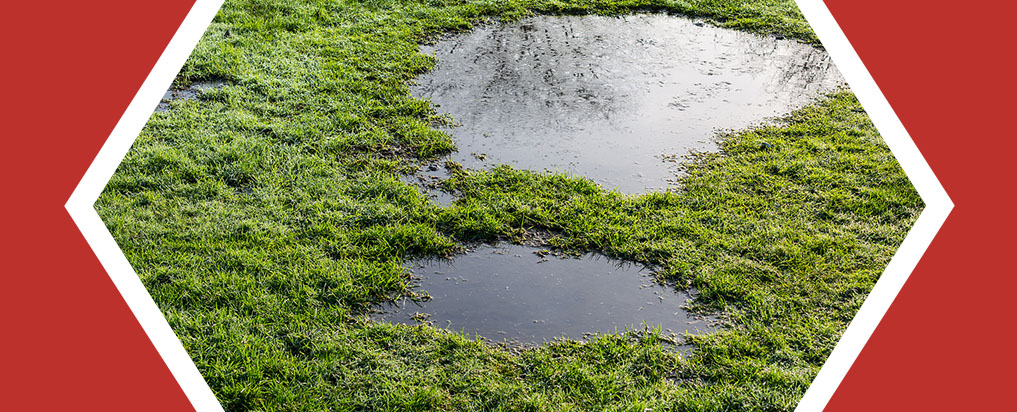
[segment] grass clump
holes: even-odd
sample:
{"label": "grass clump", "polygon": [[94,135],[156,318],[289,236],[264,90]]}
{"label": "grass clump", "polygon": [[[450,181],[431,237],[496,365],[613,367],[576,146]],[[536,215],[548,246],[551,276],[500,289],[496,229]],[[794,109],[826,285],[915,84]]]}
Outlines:
{"label": "grass clump", "polygon": [[[198,99],[173,101],[169,110],[155,114],[95,205],[215,393],[228,410],[692,410],[785,410],[793,408],[921,209],[921,202],[851,93],[837,93],[774,124],[724,136],[721,154],[704,154],[690,163],[680,191],[630,196],[607,192],[584,178],[500,168],[489,171],[462,170],[446,183],[461,198],[448,208],[437,207],[400,178],[420,162],[455,150],[452,140],[431,126],[444,121],[427,102],[410,97],[407,82],[434,65],[433,58],[418,53],[417,44],[441,33],[464,30],[489,18],[512,20],[532,13],[611,14],[655,10],[706,18],[722,25],[816,41],[791,1],[304,1],[271,1],[227,1],[175,82],[178,88],[203,80],[222,81],[224,86],[198,92]],[[456,254],[464,242],[527,238],[536,233],[551,234],[550,245],[567,251],[594,252],[655,266],[662,277],[700,290],[697,306],[724,314],[727,326],[723,332],[691,339],[697,350],[684,360],[653,332],[596,336],[588,342],[561,341],[516,353],[427,326],[380,325],[362,319],[366,309],[406,291],[405,259]]]}

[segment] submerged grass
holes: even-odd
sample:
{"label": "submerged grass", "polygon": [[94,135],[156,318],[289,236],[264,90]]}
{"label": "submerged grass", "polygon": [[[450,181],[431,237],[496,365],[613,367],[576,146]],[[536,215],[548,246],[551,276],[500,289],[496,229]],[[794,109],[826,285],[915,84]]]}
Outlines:
{"label": "submerged grass", "polygon": [[[226,410],[582,410],[789,410],[796,404],[922,207],[921,201],[850,92],[838,93],[777,123],[723,137],[720,154],[705,154],[692,161],[680,191],[631,196],[607,192],[584,178],[509,169],[458,172],[446,183],[461,199],[444,209],[399,180],[422,159],[454,151],[454,143],[431,125],[445,121],[427,103],[410,97],[407,82],[433,65],[433,58],[418,53],[417,44],[444,32],[464,30],[488,18],[513,20],[531,13],[610,14],[655,10],[707,18],[720,25],[816,41],[792,1],[307,1],[227,1],[174,84],[179,87],[203,80],[224,81],[223,87],[198,92],[198,99],[174,101],[168,111],[156,113],[95,205]],[[695,353],[683,360],[652,332],[599,336],[586,343],[563,341],[515,353],[431,327],[375,324],[360,316],[375,304],[406,291],[405,258],[454,254],[463,242],[525,237],[552,232],[551,245],[574,252],[592,251],[657,267],[662,277],[699,289],[698,306],[725,314],[726,330],[694,339]]]}

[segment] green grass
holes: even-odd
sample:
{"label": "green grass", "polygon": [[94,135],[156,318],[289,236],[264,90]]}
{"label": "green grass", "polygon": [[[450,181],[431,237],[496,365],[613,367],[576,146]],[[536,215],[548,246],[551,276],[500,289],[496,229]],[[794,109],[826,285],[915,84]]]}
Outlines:
{"label": "green grass", "polygon": [[[788,410],[794,407],[922,208],[921,201],[851,93],[838,93],[775,124],[725,136],[721,154],[704,154],[690,163],[681,191],[635,196],[608,193],[585,179],[500,168],[458,173],[446,184],[462,198],[447,209],[436,206],[398,179],[420,161],[455,149],[448,137],[430,126],[442,121],[428,103],[410,97],[406,82],[434,65],[433,58],[417,53],[417,44],[444,32],[464,30],[489,18],[512,20],[533,13],[620,13],[655,10],[708,18],[715,24],[816,42],[792,1],[590,1],[228,1],[176,80],[177,87],[208,79],[223,80],[227,86],[199,93],[198,99],[173,101],[171,109],[154,115],[95,206],[226,410],[416,410],[471,411],[494,410]],[[657,267],[663,277],[700,290],[697,307],[724,315],[726,330],[692,340],[697,350],[683,360],[654,332],[605,335],[586,343],[563,341],[515,353],[427,326],[378,325],[362,319],[365,311],[385,299],[407,292],[406,258],[455,254],[465,242],[525,238],[552,232],[551,245],[571,252],[592,251]]]}

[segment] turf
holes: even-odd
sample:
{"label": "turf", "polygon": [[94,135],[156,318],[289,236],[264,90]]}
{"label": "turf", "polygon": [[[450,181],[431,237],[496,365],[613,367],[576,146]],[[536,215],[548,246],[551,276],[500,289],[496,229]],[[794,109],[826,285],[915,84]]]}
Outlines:
{"label": "turf", "polygon": [[[275,1],[227,1],[174,83],[178,88],[203,80],[222,81],[225,85],[179,101],[153,116],[95,206],[221,402],[229,411],[262,410],[480,411],[485,410],[786,410],[793,409],[924,205],[851,93],[838,92],[773,124],[722,136],[720,152],[691,158],[679,191],[632,196],[608,192],[582,177],[499,168],[489,171],[458,170],[445,186],[460,197],[449,207],[439,207],[399,179],[421,162],[455,150],[452,140],[432,126],[446,122],[427,102],[410,97],[407,83],[434,64],[433,58],[417,53],[419,43],[493,19],[512,20],[534,13],[589,13],[670,12],[707,19],[718,25],[816,42],[792,1],[741,2],[737,1]],[[717,334],[690,338],[696,350],[685,360],[660,333],[644,331],[599,336],[589,342],[559,341],[538,348],[511,351],[428,326],[387,325],[368,321],[363,315],[381,301],[408,292],[403,262],[409,258],[454,255],[466,242],[544,238],[553,247],[572,252],[596,252],[653,266],[663,278],[700,290],[696,309],[722,315],[726,328]]]}

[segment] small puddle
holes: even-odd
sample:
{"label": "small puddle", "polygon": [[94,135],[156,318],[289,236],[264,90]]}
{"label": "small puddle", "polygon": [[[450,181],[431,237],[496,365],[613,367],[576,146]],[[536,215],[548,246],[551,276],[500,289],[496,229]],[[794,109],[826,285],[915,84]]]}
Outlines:
{"label": "small puddle", "polygon": [[588,333],[612,333],[629,329],[641,330],[647,327],[659,327],[666,334],[703,333],[713,331],[711,319],[687,313],[684,308],[691,294],[655,282],[648,270],[638,265],[623,263],[594,254],[579,258],[553,256],[538,248],[509,244],[485,245],[451,260],[434,260],[411,262],[406,266],[415,277],[415,291],[429,295],[431,299],[418,302],[405,298],[389,304],[378,318],[384,321],[407,324],[426,322],[452,331],[481,336],[492,341],[506,341],[525,344],[539,344],[561,337],[580,340]]}
{"label": "small puddle", "polygon": [[[843,85],[843,80],[825,51],[798,42],[705,25],[686,18],[655,14],[620,17],[587,16],[569,17],[538,16],[513,23],[488,25],[422,48],[422,53],[434,53],[438,60],[436,69],[419,77],[411,92],[414,96],[432,101],[440,113],[448,113],[460,125],[449,130],[459,149],[450,158],[471,169],[484,169],[499,163],[537,171],[550,170],[588,177],[608,188],[616,188],[627,194],[668,189],[680,172],[678,160],[693,151],[717,151],[714,137],[717,130],[742,129],[807,104],[820,95]],[[421,175],[444,176],[444,170],[426,171]]]}
{"label": "small puddle", "polygon": [[157,105],[156,112],[163,112],[168,110],[172,101],[182,99],[196,99],[199,93],[223,86],[225,82],[218,80],[196,81],[186,88],[178,89],[172,88],[166,91],[160,103]]}

